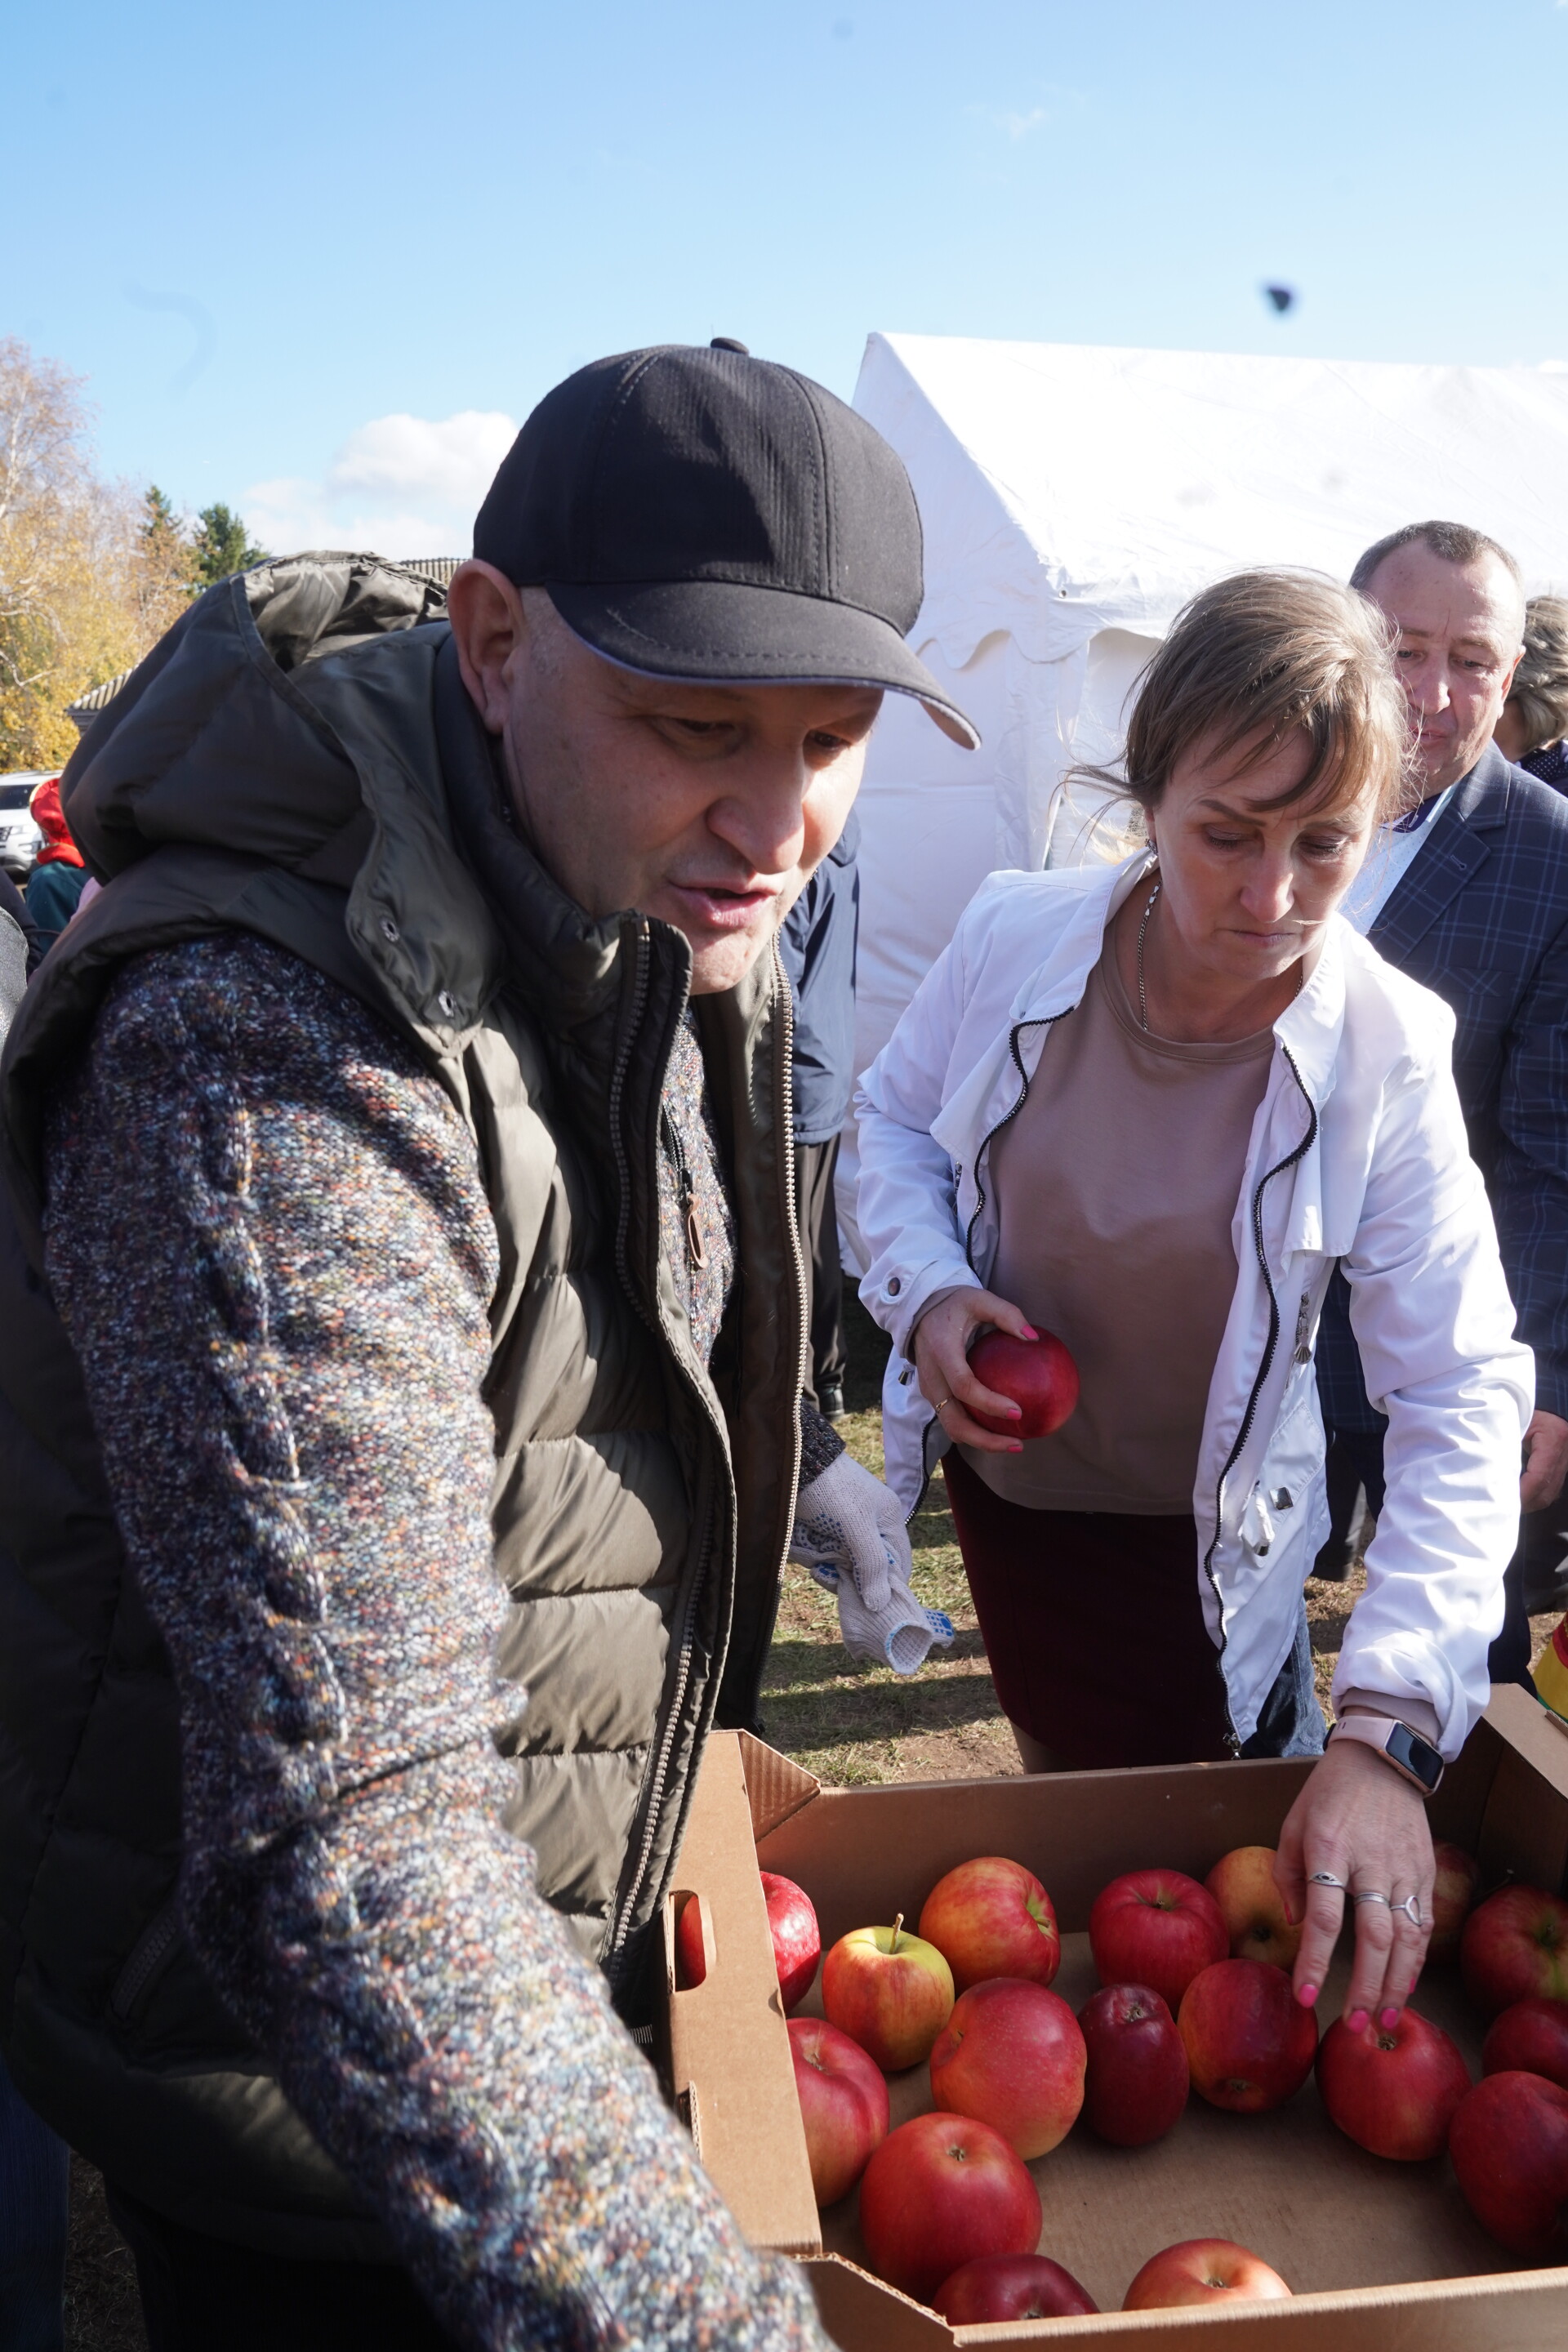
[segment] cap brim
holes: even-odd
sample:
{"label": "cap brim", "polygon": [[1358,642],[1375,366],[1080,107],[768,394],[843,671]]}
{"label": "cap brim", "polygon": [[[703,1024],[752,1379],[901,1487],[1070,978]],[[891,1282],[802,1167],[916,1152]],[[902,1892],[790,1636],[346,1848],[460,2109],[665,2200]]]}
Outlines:
{"label": "cap brim", "polygon": [[947,697],[890,623],[861,610],[806,595],[745,583],[706,581],[603,587],[544,583],[555,607],[573,632],[611,662],[640,673],[696,683],[737,686],[826,684],[889,690],[916,698],[944,734],[964,750],[978,748],[981,736],[964,713]]}

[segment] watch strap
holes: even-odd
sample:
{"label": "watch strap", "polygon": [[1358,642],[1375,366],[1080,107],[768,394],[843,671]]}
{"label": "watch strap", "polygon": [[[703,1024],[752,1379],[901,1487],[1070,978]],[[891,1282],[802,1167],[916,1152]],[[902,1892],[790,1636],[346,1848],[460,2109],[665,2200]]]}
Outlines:
{"label": "watch strap", "polygon": [[1372,1748],[1426,1799],[1433,1795],[1441,1782],[1445,1767],[1439,1751],[1421,1734],[1396,1717],[1358,1713],[1337,1721],[1331,1737],[1351,1739]]}

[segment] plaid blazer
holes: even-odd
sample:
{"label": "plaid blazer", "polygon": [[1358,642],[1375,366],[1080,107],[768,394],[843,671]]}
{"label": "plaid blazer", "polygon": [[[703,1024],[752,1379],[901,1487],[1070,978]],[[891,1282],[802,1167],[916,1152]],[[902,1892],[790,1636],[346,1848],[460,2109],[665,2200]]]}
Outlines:
{"label": "plaid blazer", "polygon": [[[1386,961],[1441,995],[1457,1014],[1454,1072],[1474,1156],[1485,1181],[1497,1223],[1501,1258],[1517,1310],[1517,1335],[1535,1351],[1538,1406],[1568,1420],[1568,798],[1511,764],[1490,744],[1432,824],[1431,834],[1384,905],[1368,936]],[[1367,1401],[1348,1316],[1348,1287],[1337,1274],[1323,1315],[1319,1349],[1320,1391],[1330,1427],[1369,1428],[1381,1423]]]}

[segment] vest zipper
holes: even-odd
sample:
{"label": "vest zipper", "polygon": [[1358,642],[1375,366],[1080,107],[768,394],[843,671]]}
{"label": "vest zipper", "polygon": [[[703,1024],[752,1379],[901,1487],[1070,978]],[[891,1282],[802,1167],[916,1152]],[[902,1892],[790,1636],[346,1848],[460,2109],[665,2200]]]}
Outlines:
{"label": "vest zipper", "polygon": [[1270,1303],[1268,1338],[1236,1440],[1220,1474],[1215,1491],[1215,1532],[1204,1559],[1204,1570],[1220,1609],[1221,1623],[1216,1671],[1220,1674],[1226,1725],[1226,1744],[1235,1757],[1243,1748],[1230,1711],[1223,1663],[1227,1643],[1223,1619],[1223,1603],[1213,1563],[1221,1531],[1224,1484],[1245,1447],[1255,1419],[1258,1399],[1278,1344],[1280,1328],[1278,1300],[1267,1259],[1262,1223],[1262,1206],[1265,1189],[1275,1177],[1295,1166],[1310,1148],[1318,1130],[1318,1114],[1288,1047],[1279,1048],[1310,1112],[1309,1127],[1300,1144],[1259,1179],[1253,1196],[1252,1223],[1255,1252]]}

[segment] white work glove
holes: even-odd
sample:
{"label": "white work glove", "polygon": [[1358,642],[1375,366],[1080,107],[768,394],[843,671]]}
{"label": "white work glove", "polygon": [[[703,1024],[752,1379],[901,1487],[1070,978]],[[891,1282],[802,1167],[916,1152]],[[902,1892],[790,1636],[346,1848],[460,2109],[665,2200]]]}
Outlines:
{"label": "white work glove", "polygon": [[910,1591],[911,1555],[901,1510],[890,1489],[845,1452],[798,1493],[790,1558],[808,1568],[815,1580],[837,1596],[842,1639],[853,1657],[889,1666],[899,1675],[910,1676],[924,1661],[932,1644],[947,1647],[954,1629],[945,1613],[921,1606]]}

